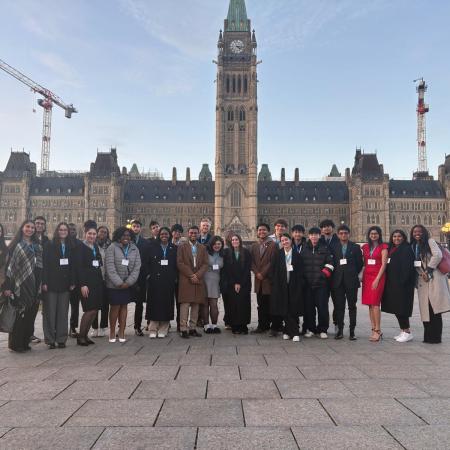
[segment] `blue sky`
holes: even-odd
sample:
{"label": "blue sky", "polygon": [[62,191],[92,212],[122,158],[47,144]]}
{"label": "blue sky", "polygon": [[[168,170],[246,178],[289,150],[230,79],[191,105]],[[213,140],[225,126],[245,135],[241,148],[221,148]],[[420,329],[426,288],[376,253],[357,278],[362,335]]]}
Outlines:
{"label": "blue sky", "polygon": [[[390,177],[408,178],[417,167],[415,93],[413,79],[423,75],[428,83],[428,159],[430,170],[435,176],[445,154],[450,152],[450,26],[450,2],[443,0],[418,1],[410,0],[246,0],[247,10],[258,38],[258,57],[264,61],[259,67],[259,164],[268,163],[274,178],[279,178],[281,167],[286,167],[287,177],[293,179],[294,167],[299,167],[302,179],[322,178],[335,162],[341,171],[352,165],[355,147],[360,146],[368,152],[376,151]],[[87,170],[97,151],[117,146],[120,165],[130,167],[134,161],[140,169],[158,169],[169,179],[172,166],[177,166],[180,178],[188,165],[196,178],[203,162],[213,165],[215,146],[215,65],[217,36],[228,10],[228,0],[86,0],[68,1],[1,0],[0,7],[2,26],[0,30],[0,57],[77,107],[80,112],[68,121],[59,107],[53,110],[50,169]],[[42,111],[32,112],[36,99],[27,87],[0,71],[0,170],[5,166],[10,148],[28,151],[39,166]]]}

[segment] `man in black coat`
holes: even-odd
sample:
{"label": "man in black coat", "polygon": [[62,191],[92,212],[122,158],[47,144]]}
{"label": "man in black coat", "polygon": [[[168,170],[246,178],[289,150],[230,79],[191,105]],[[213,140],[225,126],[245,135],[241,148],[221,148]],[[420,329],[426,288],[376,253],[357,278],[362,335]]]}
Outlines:
{"label": "man in black coat", "polygon": [[[305,305],[305,323],[307,330],[304,336],[308,338],[313,336],[313,334],[319,334],[321,339],[327,339],[327,333],[329,325],[329,313],[328,309],[329,293],[329,280],[334,270],[333,259],[331,252],[325,244],[319,242],[320,234],[320,228],[314,227],[308,231],[308,240],[300,255],[306,292]],[[318,324],[316,327],[316,308],[318,317]]]}
{"label": "man in black coat", "polygon": [[138,280],[136,284],[135,302],[136,304],[134,318],[134,328],[136,336],[143,336],[142,323],[144,304],[146,301],[148,267],[147,263],[146,265],[148,249],[151,244],[150,241],[142,237],[141,233],[142,229],[142,223],[136,219],[131,222],[131,228],[134,234],[134,241],[139,251],[142,263],[141,266]]}
{"label": "man in black coat", "polygon": [[338,226],[338,243],[334,245],[335,265],[335,269],[332,278],[332,291],[335,301],[335,306],[336,320],[338,329],[334,339],[342,339],[344,326],[345,306],[347,300],[350,322],[350,340],[356,340],[355,333],[357,309],[356,305],[357,301],[357,295],[360,284],[358,276],[363,267],[363,257],[361,249],[359,245],[349,240],[350,235],[350,231],[349,227],[345,225]]}

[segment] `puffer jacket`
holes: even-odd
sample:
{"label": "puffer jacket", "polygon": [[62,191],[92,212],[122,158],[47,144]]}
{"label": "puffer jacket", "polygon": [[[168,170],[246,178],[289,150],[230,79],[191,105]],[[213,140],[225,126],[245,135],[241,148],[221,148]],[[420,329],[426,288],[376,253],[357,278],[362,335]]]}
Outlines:
{"label": "puffer jacket", "polygon": [[114,289],[119,287],[121,284],[126,283],[131,287],[137,282],[139,275],[141,265],[141,261],[139,251],[137,247],[134,243],[130,243],[127,259],[129,260],[128,266],[122,264],[122,260],[125,259],[125,255],[124,251],[119,243],[114,242],[106,249],[105,261],[106,287]]}
{"label": "puffer jacket", "polygon": [[328,286],[328,281],[334,269],[333,261],[333,257],[330,251],[326,245],[319,242],[314,249],[310,241],[308,241],[304,246],[300,256],[302,262],[303,278],[307,286],[313,288],[324,287]]}

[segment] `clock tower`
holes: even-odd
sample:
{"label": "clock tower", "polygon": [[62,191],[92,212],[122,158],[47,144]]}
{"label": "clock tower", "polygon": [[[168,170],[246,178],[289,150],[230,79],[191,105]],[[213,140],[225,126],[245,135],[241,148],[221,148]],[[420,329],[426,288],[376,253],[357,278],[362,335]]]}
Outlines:
{"label": "clock tower", "polygon": [[220,31],[218,44],[217,77],[216,126],[215,193],[215,233],[220,234],[230,229],[241,235],[244,240],[256,240],[257,204],[257,68],[256,50],[257,46],[255,32],[251,30],[251,23],[247,16],[245,0],[230,0],[228,15],[224,25],[224,31]]}

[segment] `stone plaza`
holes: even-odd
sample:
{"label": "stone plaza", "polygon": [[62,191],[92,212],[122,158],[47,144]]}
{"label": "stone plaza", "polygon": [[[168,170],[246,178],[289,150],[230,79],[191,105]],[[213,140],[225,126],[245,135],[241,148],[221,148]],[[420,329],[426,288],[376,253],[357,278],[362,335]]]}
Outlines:
{"label": "stone plaza", "polygon": [[[338,449],[450,449],[450,319],[444,316],[443,344],[429,345],[421,343],[423,330],[416,304],[412,320],[413,342],[398,344],[392,338],[399,332],[395,317],[386,314],[382,316],[383,341],[375,344],[368,341],[370,329],[367,308],[359,306],[356,342],[334,340],[331,332],[328,340],[304,339],[299,343],[261,335],[233,336],[230,331],[184,340],[175,332],[175,322],[167,339],[155,339],[134,336],[132,318],[134,307],[130,304],[126,344],[109,344],[107,337],[95,339],[96,344],[87,348],[76,346],[76,341],[69,338],[67,349],[48,350],[44,343],[36,344],[28,354],[13,354],[8,351],[5,333],[0,335],[0,449],[142,449],[152,447],[160,449]],[[36,334],[42,338],[40,313],[36,323]],[[256,326],[256,298],[253,302],[253,327]]]}

